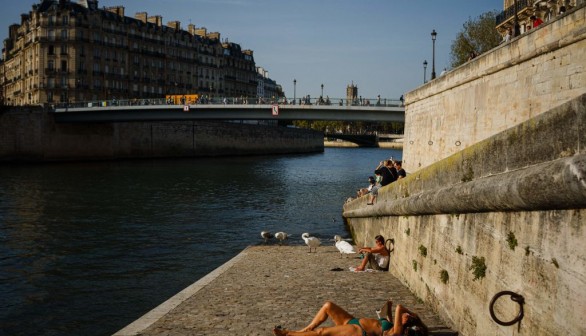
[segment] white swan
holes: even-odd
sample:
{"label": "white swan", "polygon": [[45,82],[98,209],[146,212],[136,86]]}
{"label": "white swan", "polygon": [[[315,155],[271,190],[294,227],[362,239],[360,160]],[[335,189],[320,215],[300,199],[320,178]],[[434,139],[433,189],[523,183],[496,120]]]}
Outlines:
{"label": "white swan", "polygon": [[343,240],[341,236],[335,234],[334,239],[336,248],[340,251],[340,255],[347,254],[352,254],[357,253],[355,249],[351,244],[346,241]]}
{"label": "white swan", "polygon": [[268,231],[262,231],[261,233],[261,237],[264,239],[265,245],[268,241],[268,240],[272,238],[274,236]]}
{"label": "white swan", "polygon": [[287,233],[283,232],[278,232],[275,234],[275,238],[279,240],[279,244],[281,245],[283,241],[287,239],[290,236]]}
{"label": "white swan", "polygon": [[311,237],[310,238],[309,233],[303,233],[302,236],[303,239],[310,249],[309,253],[311,253],[311,249],[315,249],[315,252],[317,252],[317,247],[321,245],[321,241],[316,237]]}

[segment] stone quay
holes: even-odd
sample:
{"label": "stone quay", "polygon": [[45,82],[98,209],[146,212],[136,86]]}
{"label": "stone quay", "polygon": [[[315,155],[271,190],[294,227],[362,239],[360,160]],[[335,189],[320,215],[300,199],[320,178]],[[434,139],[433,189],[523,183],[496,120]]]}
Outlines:
{"label": "stone quay", "polygon": [[[376,309],[380,308],[389,297],[396,304],[403,304],[418,313],[434,335],[456,335],[435,313],[396,278],[387,272],[350,272],[349,267],[358,265],[361,261],[357,255],[341,256],[337,249],[322,242],[316,253],[310,253],[306,246],[267,245],[249,247],[229,261],[115,334],[115,336],[144,335],[271,335],[274,327],[279,324],[284,328],[297,330],[305,327],[326,300],[335,302],[357,317],[376,317]],[[329,320],[324,326],[332,325]]]}

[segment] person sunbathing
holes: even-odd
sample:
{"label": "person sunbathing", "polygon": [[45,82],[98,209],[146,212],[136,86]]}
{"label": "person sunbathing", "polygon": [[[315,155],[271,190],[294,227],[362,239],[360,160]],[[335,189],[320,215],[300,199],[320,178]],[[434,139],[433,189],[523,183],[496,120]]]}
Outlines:
{"label": "person sunbathing", "polygon": [[[384,336],[397,336],[414,334],[424,336],[428,336],[428,330],[426,326],[416,314],[400,304],[396,306],[394,320],[392,316],[392,300],[386,301],[386,316],[377,319],[373,318],[357,318],[352,315],[339,306],[329,300],[325,302],[308,326],[298,331],[292,331],[278,327],[273,328],[273,334],[279,336],[312,336],[316,335],[327,336],[343,335],[348,336],[365,336],[369,335]],[[330,317],[335,325],[330,327],[325,327],[317,328]]]}

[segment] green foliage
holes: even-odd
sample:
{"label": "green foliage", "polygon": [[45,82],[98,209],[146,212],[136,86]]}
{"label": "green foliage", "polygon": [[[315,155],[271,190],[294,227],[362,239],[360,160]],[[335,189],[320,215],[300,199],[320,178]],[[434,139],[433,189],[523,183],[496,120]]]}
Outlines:
{"label": "green foliage", "polygon": [[418,266],[418,264],[416,260],[412,260],[412,263],[413,269],[416,273],[417,272]]}
{"label": "green foliage", "polygon": [[461,246],[457,246],[456,250],[455,250],[458,254],[462,255],[463,254],[463,250],[462,250]]}
{"label": "green foliage", "polygon": [[530,248],[531,247],[527,246],[525,248],[525,256],[529,256],[530,252]]}
{"label": "green foliage", "polygon": [[463,24],[463,28],[457,35],[451,46],[451,66],[456,67],[468,61],[470,53],[474,52],[479,55],[499,45],[502,39],[500,35],[495,28],[497,11],[490,11],[482,14],[475,19],[470,18]]}
{"label": "green foliage", "polygon": [[516,249],[515,248],[518,244],[517,240],[513,232],[509,232],[506,240],[508,244],[510,249],[512,250]]}
{"label": "green foliage", "polygon": [[473,256],[472,259],[472,264],[469,269],[473,271],[474,276],[473,281],[480,279],[485,277],[487,267],[485,263],[485,258],[483,257],[477,258],[479,257]]}
{"label": "green foliage", "polygon": [[405,231],[406,235],[409,236],[410,236],[410,228],[407,228]]}
{"label": "green foliage", "polygon": [[427,248],[425,246],[421,245],[419,247],[419,252],[421,256],[426,257],[427,255]]}
{"label": "green foliage", "polygon": [[316,130],[324,132],[329,132],[333,133],[337,131],[341,131],[344,133],[352,132],[350,133],[361,134],[375,131],[379,133],[383,133],[404,134],[404,123],[396,122],[374,122],[352,121],[353,122],[345,121],[326,121],[296,120],[291,123],[296,127]]}
{"label": "green foliage", "polygon": [[446,269],[442,269],[440,272],[440,279],[443,284],[444,284],[448,283],[449,279],[449,274]]}

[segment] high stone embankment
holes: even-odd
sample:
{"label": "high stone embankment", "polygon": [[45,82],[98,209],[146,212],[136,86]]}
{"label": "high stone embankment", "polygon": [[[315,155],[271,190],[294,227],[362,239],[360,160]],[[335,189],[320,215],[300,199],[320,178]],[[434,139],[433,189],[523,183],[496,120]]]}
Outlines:
{"label": "high stone embankment", "polygon": [[323,133],[310,130],[272,126],[213,121],[136,122],[78,123],[55,123],[54,114],[39,107],[22,107],[11,109],[0,114],[0,162],[35,162],[77,160],[98,160],[152,158],[176,158],[208,156],[281,154],[323,152]]}
{"label": "high stone embankment", "polygon": [[[406,95],[406,132],[404,158],[409,174],[406,178],[381,189],[376,204],[369,206],[365,197],[344,204],[344,217],[358,245],[371,245],[376,234],[396,240],[390,270],[419,297],[434,307],[449,324],[462,335],[585,335],[586,331],[583,318],[586,314],[586,162],[586,11],[583,5],[567,14],[462,66]],[[524,297],[523,318],[520,325],[505,326],[497,324],[489,315],[491,301],[500,291],[512,291]],[[504,295],[492,306],[496,315],[502,321],[512,321],[518,314],[520,305]]]}

